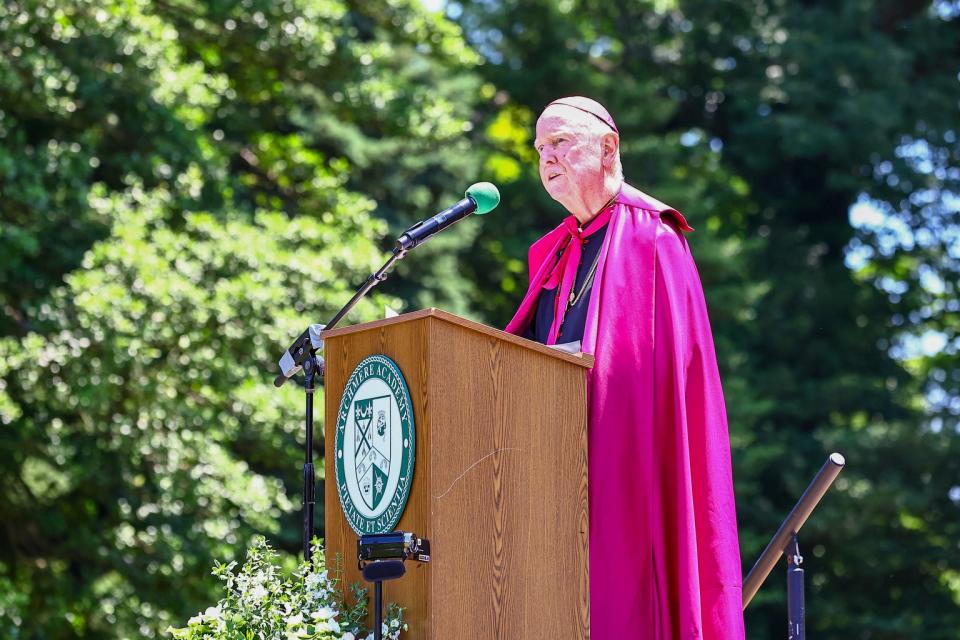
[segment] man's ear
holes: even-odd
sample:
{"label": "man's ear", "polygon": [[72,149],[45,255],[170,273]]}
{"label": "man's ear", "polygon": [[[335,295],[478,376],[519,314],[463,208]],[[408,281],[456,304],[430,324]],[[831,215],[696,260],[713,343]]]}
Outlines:
{"label": "man's ear", "polygon": [[606,168],[613,166],[619,147],[619,137],[615,132],[604,133],[601,139],[601,157],[603,166]]}

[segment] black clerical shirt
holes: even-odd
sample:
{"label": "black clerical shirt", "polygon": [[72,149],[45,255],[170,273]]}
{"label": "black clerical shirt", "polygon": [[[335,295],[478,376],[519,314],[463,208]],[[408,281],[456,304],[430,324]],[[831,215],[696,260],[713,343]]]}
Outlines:
{"label": "black clerical shirt", "polygon": [[[556,343],[560,344],[582,340],[593,282],[591,280],[576,304],[567,310]],[[554,309],[559,287],[551,290],[544,289],[539,298],[535,317],[523,337],[545,344],[555,317]],[[573,292],[575,294],[581,291],[588,274],[601,249],[608,226],[607,224],[587,238],[583,247]]]}

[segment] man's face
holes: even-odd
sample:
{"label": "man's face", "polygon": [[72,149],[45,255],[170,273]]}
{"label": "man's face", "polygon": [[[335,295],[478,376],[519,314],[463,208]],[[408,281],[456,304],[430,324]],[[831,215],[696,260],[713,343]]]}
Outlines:
{"label": "man's face", "polygon": [[602,142],[599,136],[592,135],[583,118],[592,116],[562,105],[555,105],[547,108],[537,120],[535,146],[540,156],[539,171],[542,183],[550,196],[570,210],[585,199],[587,194],[603,186],[604,172],[602,164]]}

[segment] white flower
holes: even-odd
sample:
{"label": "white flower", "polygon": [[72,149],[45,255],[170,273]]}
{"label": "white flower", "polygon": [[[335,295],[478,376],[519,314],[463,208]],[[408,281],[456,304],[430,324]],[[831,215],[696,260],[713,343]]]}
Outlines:
{"label": "white flower", "polygon": [[268,594],[267,589],[261,584],[257,584],[249,593],[249,598],[255,602],[259,602],[266,598]]}
{"label": "white flower", "polygon": [[390,622],[390,627],[394,629],[398,628],[400,624],[399,620],[395,619]]}
{"label": "white flower", "polygon": [[328,571],[323,571],[318,573],[311,573],[306,576],[305,581],[305,586],[307,590],[323,589],[328,587]]}
{"label": "white flower", "polygon": [[202,619],[201,615],[191,617],[188,621],[188,626],[194,626],[202,624]]}
{"label": "white flower", "polygon": [[324,607],[311,614],[314,620],[325,620],[329,619],[333,617],[334,613],[332,609],[328,607]]}
{"label": "white flower", "polygon": [[348,631],[342,636],[341,640],[355,640],[355,637],[353,633]]}
{"label": "white flower", "polygon": [[288,618],[286,623],[288,628],[297,626],[303,623],[303,615],[299,613],[295,615]]}
{"label": "white flower", "polygon": [[219,606],[208,607],[202,615],[202,618],[206,620],[220,620],[222,617],[222,612]]}
{"label": "white flower", "polygon": [[317,588],[321,583],[322,579],[320,574],[312,573],[306,576],[305,581],[305,586],[307,590],[313,590]]}

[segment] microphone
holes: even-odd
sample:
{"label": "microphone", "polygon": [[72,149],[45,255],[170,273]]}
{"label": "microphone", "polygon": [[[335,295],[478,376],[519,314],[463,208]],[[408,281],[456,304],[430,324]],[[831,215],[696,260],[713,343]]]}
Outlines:
{"label": "microphone", "polygon": [[482,182],[474,184],[467,189],[464,198],[451,207],[426,220],[420,222],[407,229],[396,242],[395,252],[405,252],[421,244],[438,232],[450,226],[474,212],[480,215],[485,214],[494,209],[500,203],[500,195],[496,186],[488,182]]}

